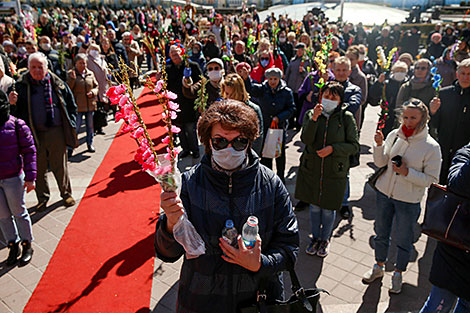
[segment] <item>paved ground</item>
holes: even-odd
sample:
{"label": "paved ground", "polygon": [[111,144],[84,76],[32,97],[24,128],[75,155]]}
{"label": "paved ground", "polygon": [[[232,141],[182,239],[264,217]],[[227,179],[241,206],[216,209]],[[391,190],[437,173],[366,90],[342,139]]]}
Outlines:
{"label": "paved ground", "polygon": [[[361,277],[374,262],[371,240],[373,229],[375,198],[374,192],[368,187],[364,187],[366,174],[373,172],[371,148],[377,110],[369,109],[366,114],[366,119],[361,140],[361,165],[351,170],[351,203],[355,217],[349,221],[337,221],[332,242],[330,255],[324,259],[305,255],[304,250],[308,242],[309,226],[309,216],[308,211],[297,212],[301,233],[301,250],[296,268],[302,283],[306,287],[317,286],[328,290],[331,294],[322,296],[318,312],[332,313],[351,312],[365,313],[382,312],[418,312],[425,300],[430,288],[427,278],[431,263],[435,243],[424,236],[417,235],[409,270],[404,274],[404,287],[401,295],[389,296],[387,288],[391,278],[392,264],[387,264],[387,274],[382,282],[365,285],[361,282]],[[65,229],[74,213],[76,207],[65,208],[61,205],[58,190],[51,174],[49,178],[52,196],[47,211],[40,213],[30,210],[33,221],[34,245],[35,252],[32,263],[22,268],[7,268],[4,263],[8,252],[3,239],[0,234],[0,312],[21,312],[39,281]],[[113,139],[119,125],[111,121],[105,131],[107,135],[95,137],[96,153],[92,154],[86,152],[83,132],[79,137],[81,144],[70,161],[70,172],[75,198],[80,200]],[[162,263],[158,258],[155,262],[155,269],[150,308],[157,313],[174,312],[179,272],[183,260],[172,264]],[[287,186],[290,191],[294,191],[299,158],[302,147],[298,133],[290,132],[287,150]],[[181,170],[187,168],[198,161],[188,157],[179,162]],[[34,193],[27,195],[27,207],[32,208],[36,203]],[[392,249],[392,256],[397,251]]]}

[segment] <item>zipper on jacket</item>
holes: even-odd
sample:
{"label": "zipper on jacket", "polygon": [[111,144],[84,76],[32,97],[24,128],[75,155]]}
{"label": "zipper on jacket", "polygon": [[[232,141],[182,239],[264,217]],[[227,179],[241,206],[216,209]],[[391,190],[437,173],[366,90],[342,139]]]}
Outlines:
{"label": "zipper on jacket", "polygon": [[[321,163],[320,180],[320,188],[319,199],[319,203],[320,203],[322,195],[323,187],[323,182],[324,166],[324,162],[325,158],[320,158],[322,159]],[[329,117],[327,117],[325,128],[323,144],[323,147],[321,148],[325,148],[327,136],[328,127]]]}
{"label": "zipper on jacket", "polygon": [[228,192],[230,194],[232,194],[232,186],[233,188],[232,181],[232,175],[229,176]]}

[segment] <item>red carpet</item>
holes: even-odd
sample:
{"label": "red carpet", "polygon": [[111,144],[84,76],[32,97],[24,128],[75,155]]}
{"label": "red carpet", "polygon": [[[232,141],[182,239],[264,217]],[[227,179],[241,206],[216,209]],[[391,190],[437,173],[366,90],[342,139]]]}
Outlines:
{"label": "red carpet", "polygon": [[[136,142],[127,134],[118,134],[115,138],[91,182],[60,242],[47,268],[24,311],[25,312],[111,312],[140,313],[149,312],[154,260],[153,238],[159,203],[160,188],[152,178],[141,170],[138,164],[133,161],[134,154],[137,147]],[[138,100],[144,119],[148,124],[152,138],[161,138],[164,134],[163,124],[161,120],[161,108],[155,106],[151,92],[147,88]]]}

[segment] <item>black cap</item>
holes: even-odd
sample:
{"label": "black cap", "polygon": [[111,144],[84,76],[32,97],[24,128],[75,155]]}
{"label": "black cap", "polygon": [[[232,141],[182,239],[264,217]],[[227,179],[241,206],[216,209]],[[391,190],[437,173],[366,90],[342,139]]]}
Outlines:
{"label": "black cap", "polygon": [[306,44],[302,42],[298,43],[295,47],[295,49],[304,49],[306,48]]}

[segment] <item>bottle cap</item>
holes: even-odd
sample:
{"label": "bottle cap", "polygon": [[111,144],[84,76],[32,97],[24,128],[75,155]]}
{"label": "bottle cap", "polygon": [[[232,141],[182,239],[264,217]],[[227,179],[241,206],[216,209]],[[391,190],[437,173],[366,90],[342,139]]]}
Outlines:
{"label": "bottle cap", "polygon": [[233,221],[229,219],[230,220],[226,220],[225,226],[226,228],[230,228],[234,227],[234,225]]}
{"label": "bottle cap", "polygon": [[247,221],[247,223],[248,225],[253,227],[258,226],[258,218],[255,216],[250,216]]}

